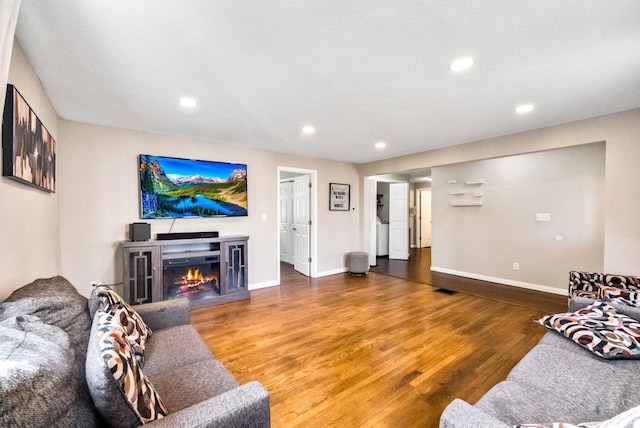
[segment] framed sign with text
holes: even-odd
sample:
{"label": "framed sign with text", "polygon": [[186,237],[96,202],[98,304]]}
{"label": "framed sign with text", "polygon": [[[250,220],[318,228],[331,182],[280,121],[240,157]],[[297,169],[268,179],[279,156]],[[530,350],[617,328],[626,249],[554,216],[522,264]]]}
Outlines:
{"label": "framed sign with text", "polygon": [[332,211],[350,211],[350,185],[348,184],[330,183],[330,194],[329,209]]}

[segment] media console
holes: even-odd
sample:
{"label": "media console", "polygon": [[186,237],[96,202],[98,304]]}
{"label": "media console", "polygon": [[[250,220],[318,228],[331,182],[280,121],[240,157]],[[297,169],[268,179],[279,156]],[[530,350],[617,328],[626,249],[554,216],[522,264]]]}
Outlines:
{"label": "media console", "polygon": [[120,243],[123,263],[123,298],[132,305],[160,301],[180,297],[188,297],[192,309],[246,299],[250,297],[248,289],[248,236],[229,236],[223,237],[157,240],[138,242],[125,241]]}

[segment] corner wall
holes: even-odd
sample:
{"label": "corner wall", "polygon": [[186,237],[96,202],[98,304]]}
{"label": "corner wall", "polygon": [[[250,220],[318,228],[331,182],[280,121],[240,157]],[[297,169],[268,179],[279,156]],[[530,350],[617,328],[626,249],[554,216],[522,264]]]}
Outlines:
{"label": "corner wall", "polygon": [[[0,243],[0,300],[4,299],[15,289],[40,277],[48,277],[56,275],[60,272],[60,244],[58,207],[59,189],[56,182],[56,193],[49,193],[12,180],[6,177],[0,177]],[[58,118],[24,52],[18,42],[14,40],[8,82],[15,86],[35,112],[57,143],[56,151],[59,152],[61,144],[58,129]]]}
{"label": "corner wall", "polygon": [[[606,142],[605,195],[603,202],[604,210],[604,251],[603,270],[609,273],[640,275],[640,215],[637,214],[640,209],[640,193],[637,188],[640,181],[640,109],[628,111],[510,135],[488,139],[367,164],[360,165],[359,169],[361,178],[391,171],[403,171],[420,168],[446,165],[464,162],[530,153],[597,142]],[[433,253],[438,251],[434,246]]]}
{"label": "corner wall", "polygon": [[[515,156],[457,164],[432,168],[433,189],[432,198],[433,239],[432,270],[451,273],[566,295],[568,272],[574,270],[602,272],[604,255],[604,207],[605,143],[595,143],[586,145]],[[450,206],[463,201],[482,202],[483,206]],[[536,221],[537,213],[550,214],[550,221]],[[483,184],[465,185],[465,180],[484,180]],[[467,192],[460,195],[450,195],[454,192]],[[518,271],[513,268],[513,263],[518,263]],[[472,193],[482,193],[479,197]]]}

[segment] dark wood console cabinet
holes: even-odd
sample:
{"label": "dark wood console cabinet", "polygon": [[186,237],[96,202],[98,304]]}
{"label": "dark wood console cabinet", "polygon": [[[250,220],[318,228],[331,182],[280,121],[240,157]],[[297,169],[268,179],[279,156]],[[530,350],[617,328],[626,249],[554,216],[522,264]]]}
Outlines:
{"label": "dark wood console cabinet", "polygon": [[[123,298],[132,305],[165,300],[182,296],[188,297],[192,308],[196,308],[220,304],[249,298],[248,283],[248,236],[230,236],[229,237],[165,240],[157,240],[137,242],[124,241],[120,245],[123,263]],[[192,273],[199,275],[201,280],[192,279]]]}

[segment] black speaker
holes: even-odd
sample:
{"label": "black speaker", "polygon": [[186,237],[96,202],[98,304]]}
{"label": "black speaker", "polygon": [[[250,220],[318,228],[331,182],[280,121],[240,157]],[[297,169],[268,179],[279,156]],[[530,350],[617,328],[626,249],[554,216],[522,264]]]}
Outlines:
{"label": "black speaker", "polygon": [[129,229],[129,236],[131,241],[147,241],[151,238],[150,227],[150,223],[131,223]]}

